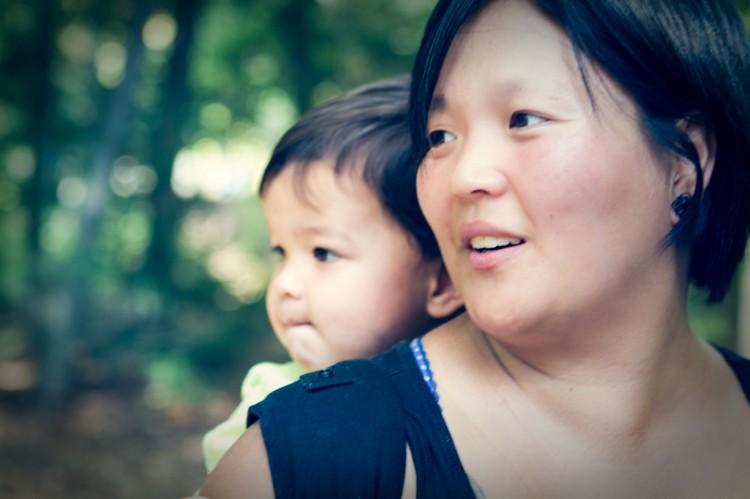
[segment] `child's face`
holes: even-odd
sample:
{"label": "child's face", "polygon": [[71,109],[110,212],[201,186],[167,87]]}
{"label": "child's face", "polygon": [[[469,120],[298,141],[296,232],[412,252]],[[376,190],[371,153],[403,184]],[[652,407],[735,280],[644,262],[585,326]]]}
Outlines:
{"label": "child's face", "polygon": [[310,165],[305,182],[307,201],[299,197],[294,186],[294,167],[289,167],[271,182],[263,196],[263,205],[273,248],[278,254],[278,262],[267,292],[267,309],[273,329],[292,358],[310,370],[319,369],[342,360],[370,357],[385,350],[397,342],[423,332],[431,322],[425,308],[432,280],[441,262],[423,259],[416,243],[382,208],[377,198],[364,183],[346,174],[336,177],[331,162],[320,161]]}

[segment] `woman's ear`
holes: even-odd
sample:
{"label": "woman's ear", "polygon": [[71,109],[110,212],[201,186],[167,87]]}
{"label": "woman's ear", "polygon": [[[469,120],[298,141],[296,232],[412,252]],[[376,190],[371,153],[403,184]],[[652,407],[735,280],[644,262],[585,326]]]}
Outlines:
{"label": "woman's ear", "polygon": [[695,190],[695,182],[697,177],[695,173],[696,166],[701,169],[703,180],[702,190],[705,191],[709,184],[715,163],[716,152],[715,135],[705,126],[697,123],[689,122],[683,119],[679,121],[677,126],[683,130],[687,135],[694,147],[697,155],[698,165],[694,165],[691,161],[686,158],[682,157],[678,163],[674,177],[674,183],[673,188],[676,196],[684,192],[694,195]]}
{"label": "woman's ear", "polygon": [[715,136],[703,125],[683,119],[676,125],[686,133],[695,150],[698,161],[697,165],[684,156],[680,156],[675,163],[673,174],[672,194],[673,204],[673,223],[677,223],[682,215],[675,207],[681,197],[689,199],[695,194],[697,181],[696,168],[700,168],[702,175],[702,192],[708,187],[714,167],[716,153]]}
{"label": "woman's ear", "polygon": [[426,307],[427,313],[434,319],[443,319],[447,318],[456,312],[463,308],[463,301],[448,274],[442,261],[439,260],[435,262],[433,273],[430,278]]}

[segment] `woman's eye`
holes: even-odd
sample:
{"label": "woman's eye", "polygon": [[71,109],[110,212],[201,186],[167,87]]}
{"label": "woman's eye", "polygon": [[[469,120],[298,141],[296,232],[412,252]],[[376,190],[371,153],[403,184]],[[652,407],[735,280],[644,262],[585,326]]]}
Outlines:
{"label": "woman's eye", "polygon": [[317,247],[313,249],[313,255],[315,259],[321,262],[330,262],[336,260],[338,257],[338,255],[332,251],[324,248]]}
{"label": "woman's eye", "polygon": [[546,121],[546,119],[537,115],[531,113],[525,112],[515,112],[511,117],[509,124],[510,128],[520,128],[527,127],[535,125],[542,123]]}
{"label": "woman's eye", "polygon": [[445,143],[452,142],[456,137],[451,133],[447,131],[443,130],[436,130],[428,133],[428,142],[431,148],[437,147]]}

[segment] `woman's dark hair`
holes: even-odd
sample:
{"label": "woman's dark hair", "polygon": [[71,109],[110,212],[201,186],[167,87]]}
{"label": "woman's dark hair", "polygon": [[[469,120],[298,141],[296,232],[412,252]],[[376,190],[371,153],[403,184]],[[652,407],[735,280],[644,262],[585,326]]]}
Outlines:
{"label": "woman's dark hair", "polygon": [[362,179],[378,198],[386,211],[415,238],[424,257],[434,258],[440,255],[435,239],[418,205],[415,183],[408,178],[412,171],[413,152],[409,130],[408,100],[409,94],[409,76],[401,76],[361,86],[310,109],[281,137],[274,150],[261,179],[259,193],[262,198],[267,187],[280,172],[289,168],[295,168],[295,190],[299,196],[305,197],[306,177],[310,164],[321,159],[333,161],[335,175],[349,174]]}
{"label": "woman's dark hair", "polygon": [[[576,55],[584,83],[591,79],[585,62],[612,78],[631,96],[639,110],[640,125],[652,142],[686,158],[696,165],[697,186],[689,210],[667,236],[666,242],[688,248],[690,255],[689,280],[697,287],[708,291],[707,302],[714,303],[722,300],[744,255],[750,229],[750,44],[738,13],[728,0],[528,0],[567,32]],[[491,1],[485,0],[441,0],[435,8],[426,28],[413,70],[410,106],[416,165],[424,158],[428,149],[426,129],[429,108],[445,57],[458,30]],[[685,132],[684,123],[700,124],[715,138],[716,159],[709,187],[702,193],[702,177],[695,148]]]}

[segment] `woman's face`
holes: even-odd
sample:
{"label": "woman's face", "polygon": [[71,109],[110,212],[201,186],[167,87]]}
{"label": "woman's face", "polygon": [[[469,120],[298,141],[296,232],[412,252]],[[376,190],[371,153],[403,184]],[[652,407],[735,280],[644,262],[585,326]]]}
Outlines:
{"label": "woman's face", "polygon": [[449,272],[464,299],[469,314],[480,327],[496,336],[543,330],[546,323],[561,327],[585,327],[582,318],[605,319],[647,297],[670,268],[673,252],[663,250],[662,241],[671,228],[670,211],[672,177],[669,156],[653,148],[639,128],[633,103],[617,86],[594,70],[588,71],[594,105],[582,81],[570,43],[565,33],[526,1],[495,1],[458,33],[445,60],[429,113],[428,134],[432,146],[418,172],[419,202],[437,238]]}

